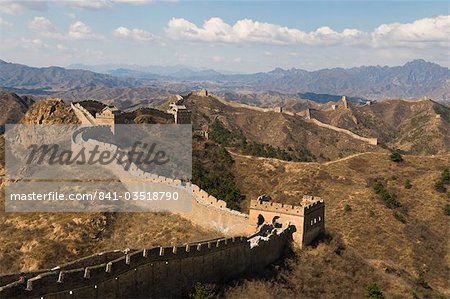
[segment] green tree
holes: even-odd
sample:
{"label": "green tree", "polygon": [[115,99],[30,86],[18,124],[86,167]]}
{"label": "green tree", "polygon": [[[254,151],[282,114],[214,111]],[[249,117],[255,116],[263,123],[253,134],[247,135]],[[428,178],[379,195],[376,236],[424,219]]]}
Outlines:
{"label": "green tree", "polygon": [[195,291],[188,297],[195,299],[217,299],[219,298],[214,292],[212,287],[209,287],[200,283],[197,283],[195,286]]}
{"label": "green tree", "polygon": [[406,181],[405,179],[404,187],[407,189],[411,189],[412,187],[411,181],[408,179]]}
{"label": "green tree", "polygon": [[446,216],[450,216],[450,204],[446,204],[444,208],[444,213]]}
{"label": "green tree", "polygon": [[391,161],[398,163],[402,162],[403,160],[403,158],[400,152],[401,151],[396,150],[392,152],[390,156]]}
{"label": "green tree", "polygon": [[424,274],[422,271],[419,275],[419,276],[416,281],[416,283],[426,289],[429,289],[430,287],[428,283],[425,279]]}
{"label": "green tree", "polygon": [[450,184],[450,172],[449,168],[446,168],[442,173],[441,178],[445,185],[446,184]]}
{"label": "green tree", "polygon": [[344,209],[345,212],[348,213],[346,212],[351,212],[352,210],[351,206],[349,204],[345,204]]}
{"label": "green tree", "polygon": [[438,182],[437,180],[434,186],[436,191],[441,193],[445,193],[447,189],[446,188],[444,184],[443,180],[439,179]]}
{"label": "green tree", "polygon": [[375,299],[383,299],[385,298],[382,292],[379,287],[376,283],[370,283],[366,288],[366,292],[365,296],[366,298]]}

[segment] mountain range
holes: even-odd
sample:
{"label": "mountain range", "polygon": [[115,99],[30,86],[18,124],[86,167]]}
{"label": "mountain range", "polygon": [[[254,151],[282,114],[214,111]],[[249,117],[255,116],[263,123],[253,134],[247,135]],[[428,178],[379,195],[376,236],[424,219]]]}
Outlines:
{"label": "mountain range", "polygon": [[[169,91],[173,93],[204,87],[214,92],[222,93],[231,92],[238,93],[249,92],[258,93],[270,91],[274,91],[285,94],[293,94],[299,97],[321,102],[325,101],[319,94],[335,96],[342,95],[363,99],[374,100],[381,100],[387,98],[418,98],[426,96],[438,101],[450,102],[450,82],[449,69],[436,64],[422,60],[416,60],[409,62],[402,66],[364,66],[346,69],[342,68],[325,69],[313,71],[292,68],[287,70],[279,68],[272,71],[249,74],[235,74],[223,73],[209,69],[196,69],[183,66],[167,67],[133,67],[129,68],[125,65],[97,66],[71,65],[79,69],[69,69],[58,67],[49,67],[37,68],[14,63],[10,63],[0,60],[0,87],[20,94],[47,95],[56,93],[77,91],[81,89],[100,90],[121,88],[120,92],[115,92],[115,96],[120,98],[123,93],[126,100],[134,100],[130,95],[129,89],[140,87],[156,86],[160,88],[170,85],[178,87]],[[103,73],[93,72],[86,69],[94,69]],[[96,94],[90,93],[95,98]]]}

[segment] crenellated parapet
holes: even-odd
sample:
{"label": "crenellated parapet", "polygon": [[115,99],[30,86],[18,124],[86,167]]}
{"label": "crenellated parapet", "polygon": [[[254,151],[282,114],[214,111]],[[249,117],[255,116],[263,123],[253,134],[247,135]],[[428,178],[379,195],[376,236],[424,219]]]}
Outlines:
{"label": "crenellated parapet", "polygon": [[98,262],[93,256],[73,262],[80,267],[76,268],[61,266],[28,278],[24,284],[16,281],[0,287],[0,298],[16,297],[25,298],[46,298],[48,294],[52,298],[96,298],[113,297],[117,298],[128,297],[179,297],[187,295],[198,281],[207,282],[218,282],[238,277],[248,272],[255,272],[273,262],[281,256],[290,239],[293,229],[289,227],[284,229],[265,229],[250,237],[235,237],[209,240],[205,241],[174,246],[156,247],[139,250],[128,250],[121,252],[119,256]]}
{"label": "crenellated parapet", "polygon": [[250,209],[254,209],[271,212],[287,214],[298,215],[303,215],[303,207],[301,206],[290,205],[286,204],[269,201],[255,200],[251,200],[250,207]]}

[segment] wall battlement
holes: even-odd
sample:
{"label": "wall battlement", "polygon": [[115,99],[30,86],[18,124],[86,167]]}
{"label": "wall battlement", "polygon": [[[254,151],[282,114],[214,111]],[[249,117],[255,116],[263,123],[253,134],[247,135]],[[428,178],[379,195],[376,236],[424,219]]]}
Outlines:
{"label": "wall battlement", "polygon": [[289,205],[281,203],[274,202],[268,201],[255,200],[251,200],[250,208],[253,209],[257,209],[267,211],[276,212],[286,214],[298,215],[302,215],[303,211],[303,207],[299,206]]}
{"label": "wall battlement", "polygon": [[32,297],[55,298],[96,298],[113,297],[117,298],[128,297],[179,297],[187,294],[197,281],[216,282],[234,278],[247,272],[252,272],[260,269],[280,257],[289,241],[293,229],[289,227],[282,230],[272,229],[264,233],[269,237],[263,238],[259,235],[247,237],[235,237],[188,244],[171,247],[157,247],[124,253],[120,257],[94,265],[84,266],[74,269],[61,270],[63,266],[58,269],[39,274],[28,279],[25,285],[16,282],[0,287],[0,297],[10,297],[27,298]]}

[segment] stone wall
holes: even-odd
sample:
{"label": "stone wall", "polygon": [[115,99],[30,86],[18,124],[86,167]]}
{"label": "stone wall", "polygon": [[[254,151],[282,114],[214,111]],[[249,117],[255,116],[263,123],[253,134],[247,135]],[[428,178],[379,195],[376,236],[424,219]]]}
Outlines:
{"label": "stone wall", "polygon": [[367,143],[371,145],[377,145],[377,138],[369,138],[360,136],[346,129],[341,128],[333,126],[329,124],[324,123],[316,119],[312,118],[309,121],[321,127],[327,128],[338,132],[343,133],[353,138]]}
{"label": "stone wall", "polygon": [[74,112],[80,121],[82,125],[95,125],[96,123],[96,121],[94,117],[83,107],[78,103],[75,104],[71,103],[71,107]]}
{"label": "stone wall", "polygon": [[247,235],[256,231],[256,230],[249,230],[248,221],[248,215],[227,208],[225,202],[217,199],[198,187],[197,185],[192,184],[193,197],[192,206],[192,211],[188,213],[180,213],[180,216],[189,220],[194,223],[203,227],[218,231],[227,236],[240,235]]}
{"label": "stone wall", "polygon": [[[241,237],[213,240],[199,243],[170,247],[159,247],[129,252],[117,258],[97,264],[76,262],[80,267],[67,269],[61,267],[55,270],[43,273],[28,279],[26,285],[14,282],[0,288],[0,298],[144,298],[165,297],[180,298],[191,292],[196,282],[209,283],[227,281],[247,273],[255,273],[281,257],[291,238],[292,226],[284,229],[273,229],[266,235],[256,235],[249,237]],[[91,260],[87,258],[83,262],[87,263]]]}
{"label": "stone wall", "polygon": [[[106,168],[119,178],[127,178],[120,181],[128,189],[135,187],[136,182],[131,179],[137,179],[142,180],[142,187],[145,187],[145,182],[163,183],[168,186],[182,188],[192,192],[192,211],[188,212],[178,212],[178,214],[196,224],[206,228],[220,232],[227,236],[246,235],[257,230],[249,231],[248,220],[248,215],[227,208],[225,202],[210,195],[196,185],[189,182],[181,182],[180,180],[168,178],[145,172],[138,168],[134,163],[130,163],[130,168],[127,170],[117,163],[112,163]],[[89,126],[88,128],[84,128],[83,132],[79,132],[73,139],[72,148],[75,152],[80,149],[76,147],[83,147],[87,150],[92,150],[96,145],[101,150],[116,151],[117,147],[115,145],[101,142],[93,139],[85,140],[82,135],[90,130]]]}

